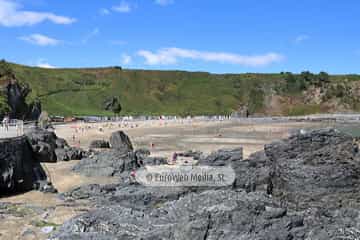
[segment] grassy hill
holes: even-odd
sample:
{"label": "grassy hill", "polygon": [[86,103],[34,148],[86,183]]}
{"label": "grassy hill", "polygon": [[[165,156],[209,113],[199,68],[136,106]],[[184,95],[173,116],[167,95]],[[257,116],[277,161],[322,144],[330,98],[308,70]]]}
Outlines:
{"label": "grassy hill", "polygon": [[183,115],[194,114],[230,114],[245,105],[252,115],[295,115],[321,112],[352,111],[360,111],[360,89],[358,94],[357,90],[360,83],[360,75],[344,75],[330,76],[305,72],[301,74],[295,75],[289,73],[269,74],[211,74],[203,72],[168,71],[130,70],[117,67],[80,69],[47,69],[13,64],[9,64],[17,79],[21,82],[29,84],[32,90],[28,101],[38,98],[42,101],[43,109],[54,115],[113,115],[110,112],[103,110],[103,103],[105,99],[114,96],[119,97],[123,108],[121,114],[148,115],[170,114]]}

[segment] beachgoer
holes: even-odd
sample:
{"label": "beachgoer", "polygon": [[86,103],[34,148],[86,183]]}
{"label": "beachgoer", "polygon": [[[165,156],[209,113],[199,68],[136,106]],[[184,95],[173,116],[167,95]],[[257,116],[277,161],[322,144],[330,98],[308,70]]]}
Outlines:
{"label": "beachgoer", "polygon": [[130,181],[131,183],[135,183],[136,181],[136,173],[133,169],[130,174]]}
{"label": "beachgoer", "polygon": [[9,122],[10,120],[8,116],[5,116],[3,119],[2,123],[5,130],[8,131],[9,129]]}
{"label": "beachgoer", "polygon": [[175,151],[172,158],[172,162],[175,164],[177,160],[178,155]]}

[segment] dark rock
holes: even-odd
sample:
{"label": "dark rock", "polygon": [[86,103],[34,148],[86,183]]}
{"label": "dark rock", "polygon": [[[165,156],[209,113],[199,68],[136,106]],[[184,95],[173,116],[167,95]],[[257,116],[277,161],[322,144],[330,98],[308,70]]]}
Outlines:
{"label": "dark rock", "polygon": [[61,138],[56,138],[55,142],[56,144],[56,148],[62,148],[69,147],[69,146],[65,139]]}
{"label": "dark rock", "polygon": [[47,178],[41,166],[34,156],[26,138],[27,137],[16,137],[18,138],[4,139],[0,140],[0,190],[1,194],[12,193],[21,191],[25,191],[33,189],[34,183]]}
{"label": "dark rock", "polygon": [[198,163],[201,165],[218,166],[225,166],[229,165],[235,170],[236,178],[233,184],[233,187],[246,189],[247,192],[258,190],[262,190],[266,191],[269,180],[269,176],[271,163],[267,158],[264,151],[257,152],[251,155],[250,155],[248,159],[243,160],[242,148],[238,148],[231,150],[220,150],[211,154],[205,158],[201,158]]}
{"label": "dark rock", "polygon": [[121,112],[122,108],[118,97],[112,97],[110,98],[105,100],[104,104],[103,105],[104,110],[111,111],[117,114]]}
{"label": "dark rock", "polygon": [[27,95],[32,91],[28,85],[21,85],[13,78],[6,87],[6,92],[8,103],[11,109],[10,118],[15,119],[25,119],[29,111],[28,106],[26,103],[26,99]]}
{"label": "dark rock", "polygon": [[127,175],[131,171],[140,168],[140,163],[133,157],[133,153],[129,152],[124,152],[113,149],[109,149],[111,150],[107,150],[99,152],[95,152],[90,156],[86,158],[81,159],[81,161],[76,165],[73,168],[74,171],[82,174],[88,176],[120,176],[124,173]]}
{"label": "dark rock", "polygon": [[128,136],[122,131],[118,131],[111,134],[110,141],[111,148],[116,149],[119,151],[126,152],[131,152],[133,151],[133,147],[131,142]]}
{"label": "dark rock", "polygon": [[54,132],[48,131],[44,129],[40,128],[37,128],[25,133],[32,147],[36,159],[37,159],[41,162],[56,162],[57,158],[55,152],[56,147],[57,149],[57,145],[56,141],[57,137]]}
{"label": "dark rock", "polygon": [[41,114],[42,110],[41,102],[38,100],[36,100],[30,104],[29,107],[27,119],[30,120],[38,120]]}
{"label": "dark rock", "polygon": [[298,209],[306,209],[310,207],[319,207],[324,206],[335,209],[344,206],[356,206],[360,207],[358,203],[360,198],[358,191],[360,184],[360,160],[357,146],[354,142],[352,137],[333,129],[323,129],[321,130],[316,130],[303,134],[299,134],[292,136],[288,139],[270,144],[265,146],[265,151],[272,164],[270,176],[271,192],[274,196],[279,198],[288,205]]}
{"label": "dark rock", "polygon": [[260,151],[252,154],[245,160],[233,162],[232,165],[236,174],[236,178],[233,186],[237,188],[238,187],[246,189],[248,192],[257,190],[267,191],[270,177],[270,171],[271,163],[266,156],[264,151]]}
{"label": "dark rock", "polygon": [[[214,166],[232,165],[236,173],[235,188],[212,189],[200,188],[181,188],[147,187],[127,181],[121,181],[117,184],[82,186],[63,195],[71,200],[86,199],[95,204],[96,209],[67,221],[52,237],[60,239],[174,239],[206,239],[293,240],[360,239],[360,234],[358,221],[360,217],[359,194],[359,165],[358,150],[351,137],[337,131],[330,129],[313,131],[305,134],[297,134],[285,140],[267,145],[264,151],[253,154],[247,159],[242,160],[242,149],[221,150],[199,160],[199,164]],[[105,153],[94,153],[93,160],[85,166],[91,166],[93,172],[96,166],[102,168],[110,166],[115,174],[129,176],[129,171],[143,166],[149,158],[138,157],[132,151],[126,154],[116,150],[110,150]],[[103,165],[111,154],[114,159]],[[268,190],[273,195],[268,195],[264,190]]]}
{"label": "dark rock", "polygon": [[131,208],[146,211],[168,201],[176,200],[183,196],[189,192],[188,188],[175,187],[169,188],[147,187],[134,183],[126,182],[115,184],[111,184],[103,185],[93,184],[81,186],[63,194],[64,199],[76,200],[83,199],[91,200],[97,206],[112,205],[117,204]]}
{"label": "dark rock", "polygon": [[199,151],[194,151],[190,150],[185,152],[179,153],[178,152],[178,156],[185,157],[189,157],[195,159],[193,160],[198,160],[202,157],[203,153]]}
{"label": "dark rock", "polygon": [[272,219],[267,219],[266,206],[277,208],[277,204],[264,194],[258,193],[247,194],[244,192],[225,190],[223,191],[208,191],[198,194],[191,193],[183,197],[176,201],[170,201],[151,209],[148,213],[119,205],[106,206],[77,217],[65,223],[53,237],[57,237],[60,239],[73,239],[70,237],[85,236],[89,233],[98,234],[99,239],[116,236],[117,239],[231,239],[305,239],[296,236],[301,234],[303,228],[296,228],[288,229],[287,224],[291,221],[291,217],[286,214]]}
{"label": "dark rock", "polygon": [[55,148],[55,153],[58,161],[70,161],[71,159],[68,155],[66,150],[62,148],[57,148],[56,150]]}
{"label": "dark rock", "polygon": [[147,165],[151,166],[162,165],[167,165],[168,163],[166,158],[160,157],[145,157],[147,158],[142,158],[144,159],[140,162],[142,166],[143,165]]}
{"label": "dark rock", "polygon": [[240,146],[240,148],[229,150],[225,149],[219,150],[215,152],[204,158],[200,159],[199,164],[203,165],[214,166],[224,166],[235,163],[242,160],[243,158],[243,150]]}
{"label": "dark rock", "polygon": [[40,128],[36,128],[26,133],[26,135],[32,147],[34,153],[37,160],[41,162],[53,162],[60,161],[79,160],[86,156],[86,152],[79,148],[74,147],[70,147],[66,141],[62,138],[58,138],[54,132],[50,131]]}
{"label": "dark rock", "polygon": [[110,148],[110,145],[108,141],[102,140],[95,140],[91,141],[91,142],[89,146],[89,148]]}
{"label": "dark rock", "polygon": [[145,148],[140,148],[142,149],[137,149],[134,153],[135,157],[140,160],[143,159],[148,158],[146,157],[150,156],[151,153],[149,152],[151,151]]}

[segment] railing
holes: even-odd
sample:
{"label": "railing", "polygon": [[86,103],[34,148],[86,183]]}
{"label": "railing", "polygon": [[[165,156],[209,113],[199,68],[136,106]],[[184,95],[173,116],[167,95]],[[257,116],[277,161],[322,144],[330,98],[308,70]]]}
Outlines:
{"label": "railing", "polygon": [[0,138],[9,138],[16,137],[24,135],[24,122],[21,120],[12,119],[7,123],[1,123],[0,126]]}

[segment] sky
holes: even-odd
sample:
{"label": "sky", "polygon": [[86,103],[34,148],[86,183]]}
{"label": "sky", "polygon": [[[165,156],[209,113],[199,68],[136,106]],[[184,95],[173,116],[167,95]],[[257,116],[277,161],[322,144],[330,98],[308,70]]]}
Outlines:
{"label": "sky", "polygon": [[333,0],[163,0],[104,0],[100,1],[78,0],[0,0],[0,58],[17,63],[48,68],[118,66],[134,69],[147,69],[205,71],[214,73],[275,72],[285,71],[298,72],[308,70],[314,72],[324,71],[335,74],[348,73],[360,73],[360,1],[354,0],[339,1]]}

